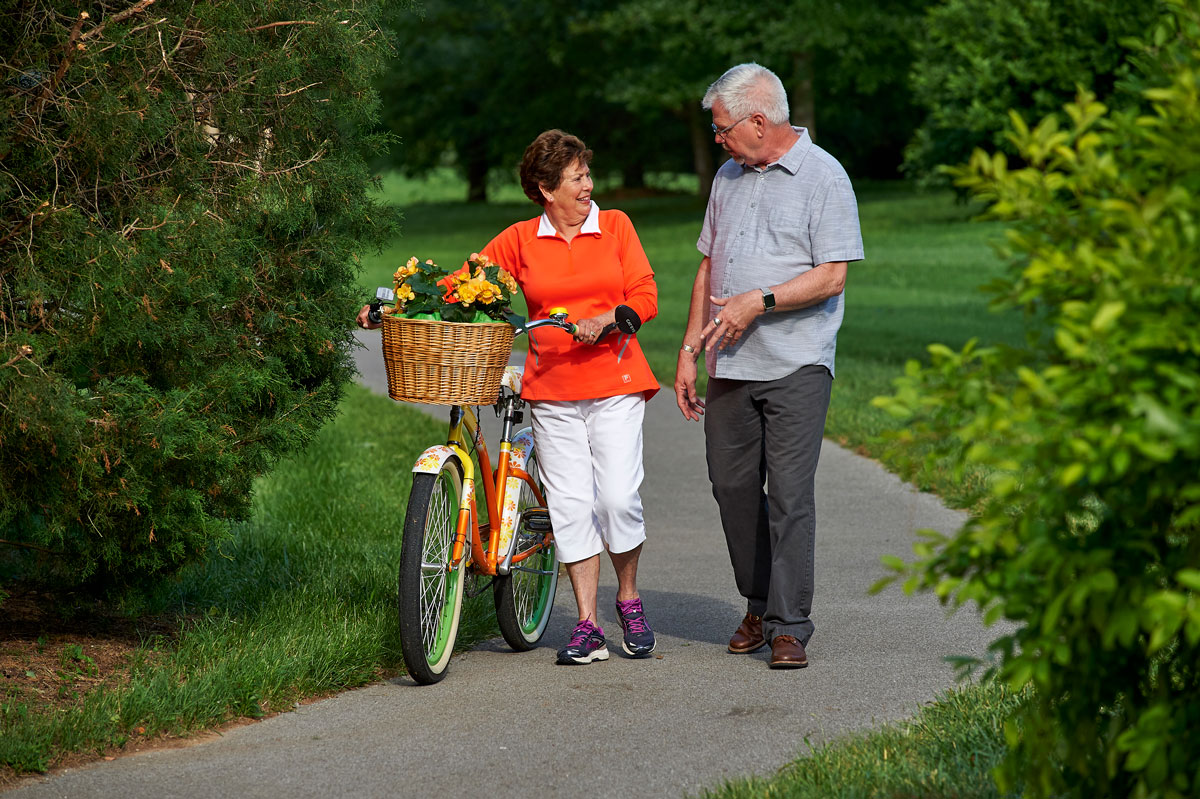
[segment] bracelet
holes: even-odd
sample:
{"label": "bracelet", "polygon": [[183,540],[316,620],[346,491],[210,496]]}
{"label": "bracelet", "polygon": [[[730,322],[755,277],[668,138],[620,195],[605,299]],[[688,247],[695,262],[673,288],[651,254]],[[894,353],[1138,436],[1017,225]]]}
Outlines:
{"label": "bracelet", "polygon": [[685,343],[681,346],[681,350],[690,354],[694,354],[697,350],[695,348]]}

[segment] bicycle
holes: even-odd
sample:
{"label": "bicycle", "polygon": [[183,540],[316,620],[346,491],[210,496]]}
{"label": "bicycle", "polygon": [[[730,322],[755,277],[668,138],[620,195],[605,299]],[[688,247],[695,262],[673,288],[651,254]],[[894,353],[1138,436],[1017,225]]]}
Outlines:
{"label": "bicycle", "polygon": [[[417,458],[405,519],[399,571],[398,606],[402,655],[410,676],[420,684],[435,684],[445,676],[456,639],[465,595],[476,596],[492,585],[497,622],[505,642],[516,651],[531,651],[544,634],[553,606],[558,579],[557,552],[531,428],[514,429],[523,419],[524,401],[520,398],[521,368],[510,366],[505,370],[495,408],[501,423],[499,458],[494,471],[476,412],[471,406],[451,405],[446,444],[429,447]],[[567,320],[566,309],[552,309],[549,318],[523,321],[517,334],[552,325],[574,335],[577,326]],[[616,323],[607,327],[601,337],[614,328],[632,335],[641,325],[634,311],[619,305]],[[480,524],[475,493],[476,460],[488,519]],[[383,288],[371,306],[371,319],[377,323],[380,303],[391,299]],[[470,575],[475,587],[468,589],[466,579]],[[492,578],[481,584],[477,578]]]}

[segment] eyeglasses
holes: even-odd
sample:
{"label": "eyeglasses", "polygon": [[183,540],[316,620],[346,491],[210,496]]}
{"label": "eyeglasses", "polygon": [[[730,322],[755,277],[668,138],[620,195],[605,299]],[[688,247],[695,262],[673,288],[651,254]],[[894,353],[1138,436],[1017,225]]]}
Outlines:
{"label": "eyeglasses", "polygon": [[752,114],[749,114],[729,125],[723,128],[718,128],[714,122],[710,125],[715,136],[724,138],[726,134],[739,124],[752,116]]}

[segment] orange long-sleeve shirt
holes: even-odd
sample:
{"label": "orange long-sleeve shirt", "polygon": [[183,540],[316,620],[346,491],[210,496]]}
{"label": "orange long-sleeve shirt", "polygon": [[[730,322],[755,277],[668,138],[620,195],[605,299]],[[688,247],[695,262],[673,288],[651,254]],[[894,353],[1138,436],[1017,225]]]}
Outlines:
{"label": "orange long-sleeve shirt", "polygon": [[[573,320],[597,316],[623,303],[633,309],[645,324],[657,315],[657,290],[650,265],[628,215],[618,210],[598,210],[593,204],[593,213],[569,245],[542,216],[515,223],[495,237],[482,252],[512,274],[519,284],[527,302],[530,318],[544,318],[553,307],[565,307]],[[660,389],[635,337],[612,332],[598,345],[575,342],[571,335],[559,329],[546,327],[532,331],[521,394],[526,400],[572,400],[601,398],[641,392],[648,399]]]}

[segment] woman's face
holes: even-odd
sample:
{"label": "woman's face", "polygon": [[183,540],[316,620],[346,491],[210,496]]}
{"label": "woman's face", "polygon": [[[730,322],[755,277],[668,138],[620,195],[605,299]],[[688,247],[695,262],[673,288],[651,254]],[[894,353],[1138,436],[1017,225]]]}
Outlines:
{"label": "woman's face", "polygon": [[563,170],[559,186],[549,193],[543,188],[548,204],[561,211],[576,211],[586,216],[590,210],[593,183],[590,174],[590,168],[579,161],[576,161]]}

